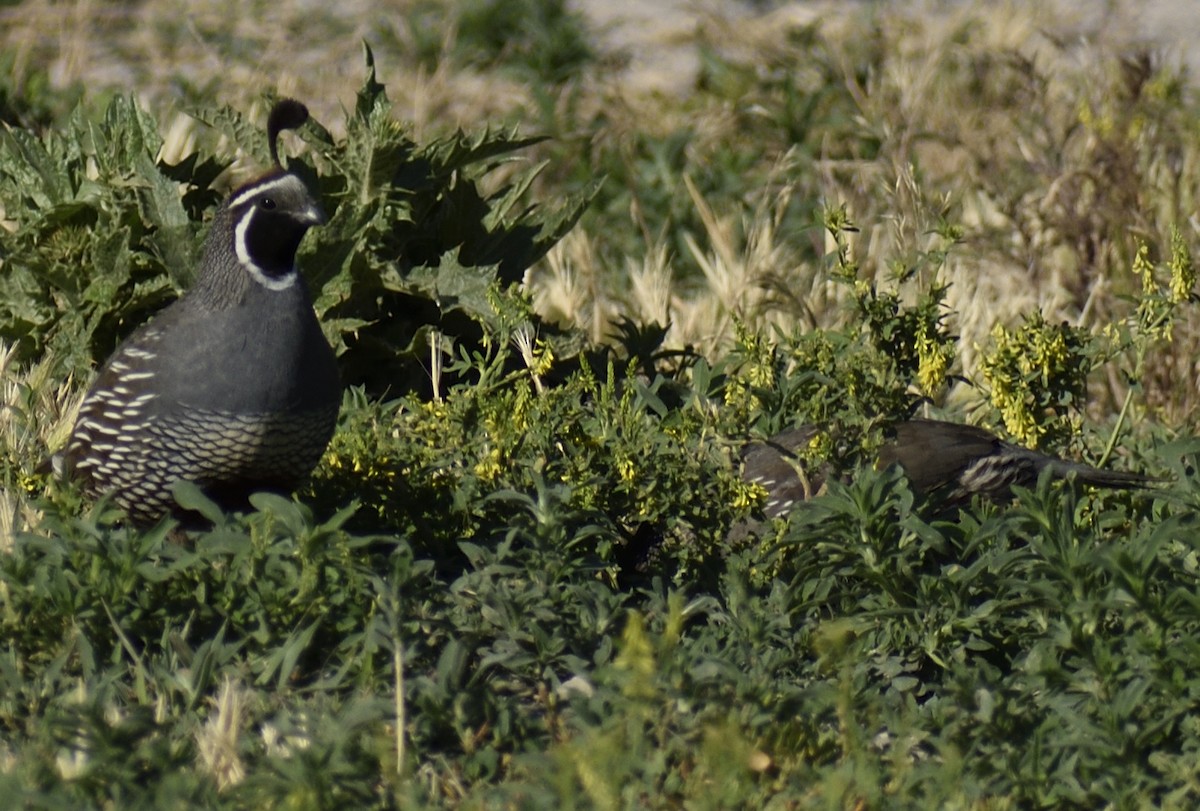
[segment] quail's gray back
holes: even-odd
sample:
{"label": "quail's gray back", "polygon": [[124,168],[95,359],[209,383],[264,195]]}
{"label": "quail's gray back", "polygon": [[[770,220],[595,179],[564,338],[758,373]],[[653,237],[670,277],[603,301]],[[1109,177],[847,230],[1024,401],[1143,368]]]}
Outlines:
{"label": "quail's gray back", "polygon": [[333,432],[342,393],[335,357],[318,324],[306,286],[295,265],[295,253],[307,228],[325,221],[322,211],[297,175],[278,168],[239,188],[219,207],[209,231],[193,288],[126,339],[106,362],[84,400],[65,453],[66,468],[92,496],[110,492],[135,523],[147,524],[170,512],[179,513],[171,488],[177,480],[193,481],[225,507],[241,506],[254,490],[291,491],[313,471]]}

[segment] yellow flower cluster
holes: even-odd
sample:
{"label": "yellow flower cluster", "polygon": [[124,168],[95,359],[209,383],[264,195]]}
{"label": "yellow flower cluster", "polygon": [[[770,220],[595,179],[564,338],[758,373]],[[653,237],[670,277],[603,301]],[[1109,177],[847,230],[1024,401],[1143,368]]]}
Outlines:
{"label": "yellow flower cluster", "polygon": [[1008,432],[1022,443],[1031,447],[1037,447],[1044,430],[1037,422],[1028,408],[1022,393],[1010,384],[1010,379],[998,378],[991,386],[991,401],[1000,411]]}
{"label": "yellow flower cluster", "polygon": [[323,461],[323,467],[330,471],[351,473],[363,480],[377,480],[390,481],[395,479],[398,473],[389,456],[372,457],[361,448],[341,450],[331,447],[326,451]]}
{"label": "yellow flower cluster", "polygon": [[750,333],[739,325],[738,338],[749,360],[726,384],[724,396],[725,404],[739,413],[746,414],[753,413],[761,408],[761,401],[754,391],[758,389],[768,389],[774,387],[776,380],[776,374],[774,352],[765,336]]}
{"label": "yellow flower cluster", "polygon": [[918,383],[923,394],[928,397],[934,397],[945,385],[948,369],[954,353],[952,345],[936,340],[936,334],[931,334],[931,327],[924,323],[916,339],[916,348],[918,355]]}
{"label": "yellow flower cluster", "polygon": [[981,370],[989,385],[991,402],[1000,411],[1007,430],[1020,441],[1035,448],[1046,432],[1034,410],[1039,398],[1035,396],[1034,380],[1046,391],[1070,385],[1076,351],[1069,345],[1067,330],[1049,326],[1039,317],[1013,333],[1002,325],[995,326],[992,336],[995,347],[982,361]]}
{"label": "yellow flower cluster", "polygon": [[622,458],[617,460],[617,471],[622,481],[626,484],[630,484],[634,483],[637,477],[637,470],[633,460],[626,458]]}
{"label": "yellow flower cluster", "polygon": [[1196,280],[1196,272],[1190,249],[1177,228],[1172,228],[1170,243],[1170,256],[1166,264],[1169,276],[1165,291],[1155,280],[1155,266],[1149,256],[1149,246],[1144,242],[1140,243],[1133,262],[1132,271],[1142,282],[1142,295],[1138,302],[1136,317],[1139,331],[1151,340],[1171,341],[1174,322],[1173,313],[1176,306],[1190,300]]}
{"label": "yellow flower cluster", "polygon": [[555,360],[555,356],[553,351],[553,347],[543,340],[539,338],[535,342],[533,350],[533,362],[530,368],[533,373],[538,376],[545,376],[551,369]]}
{"label": "yellow flower cluster", "polygon": [[739,510],[752,508],[764,504],[769,494],[765,487],[758,483],[746,482],[740,479],[735,483],[732,502],[732,506]]}
{"label": "yellow flower cluster", "polygon": [[478,463],[473,468],[475,475],[485,482],[492,482],[496,480],[503,470],[502,463],[502,454],[499,448],[492,447]]}
{"label": "yellow flower cluster", "polygon": [[1181,304],[1189,299],[1196,281],[1196,272],[1191,253],[1189,248],[1178,228],[1172,228],[1171,237],[1171,255],[1168,265],[1171,275],[1169,284],[1170,290],[1170,299],[1173,304]]}
{"label": "yellow flower cluster", "polygon": [[1132,269],[1133,273],[1140,278],[1142,285],[1142,291],[1144,295],[1152,295],[1155,291],[1156,287],[1154,279],[1154,266],[1149,257],[1149,246],[1145,241],[1141,241],[1134,258]]}
{"label": "yellow flower cluster", "polygon": [[823,430],[816,430],[807,442],[806,448],[802,455],[804,461],[813,462],[818,462],[826,460],[832,455],[834,448],[833,436],[828,432]]}

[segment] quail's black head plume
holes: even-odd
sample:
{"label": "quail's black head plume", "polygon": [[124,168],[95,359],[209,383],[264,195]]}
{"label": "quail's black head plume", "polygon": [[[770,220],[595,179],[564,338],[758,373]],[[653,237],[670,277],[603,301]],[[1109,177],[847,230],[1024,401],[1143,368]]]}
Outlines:
{"label": "quail's black head plume", "polygon": [[[1138,474],[1104,470],[1042,454],[1001,440],[983,428],[955,423],[917,419],[894,424],[878,456],[878,467],[901,466],[915,491],[926,496],[944,510],[967,505],[975,495],[1000,503],[1012,499],[1013,486],[1032,487],[1046,468],[1057,478],[1073,477],[1079,482],[1105,488],[1133,488],[1146,486],[1155,480]],[[744,454],[743,478],[762,485],[769,493],[764,512],[768,518],[783,515],[819,490],[831,471],[824,469],[806,473],[798,463],[798,454],[816,434],[814,426],[802,426],[748,447]]]}
{"label": "quail's black head plume", "polygon": [[309,115],[307,107],[299,101],[289,98],[279,99],[272,109],[268,118],[268,131],[269,149],[273,164],[278,168],[282,168],[278,155],[277,146],[278,134],[284,130],[297,129],[307,121]]}
{"label": "quail's black head plume", "polygon": [[109,492],[136,523],[148,523],[177,508],[170,489],[177,480],[191,480],[225,507],[241,506],[255,490],[290,491],[312,471],[332,435],[341,395],[336,359],[316,320],[307,288],[295,265],[295,253],[307,229],[324,221],[324,213],[302,180],[279,165],[275,141],[279,131],[303,124],[308,112],[301,103],[284,99],[271,112],[268,128],[274,169],[235,190],[215,212],[192,289],[125,340],[108,359],[85,398],[65,452],[65,467],[93,496]]}

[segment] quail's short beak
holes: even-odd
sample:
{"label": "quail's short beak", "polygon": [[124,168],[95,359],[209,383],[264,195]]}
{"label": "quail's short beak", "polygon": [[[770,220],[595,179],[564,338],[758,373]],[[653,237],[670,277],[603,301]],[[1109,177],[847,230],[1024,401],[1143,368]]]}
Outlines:
{"label": "quail's short beak", "polygon": [[327,221],[327,217],[319,203],[314,203],[300,212],[299,213],[299,220],[309,226],[324,225]]}

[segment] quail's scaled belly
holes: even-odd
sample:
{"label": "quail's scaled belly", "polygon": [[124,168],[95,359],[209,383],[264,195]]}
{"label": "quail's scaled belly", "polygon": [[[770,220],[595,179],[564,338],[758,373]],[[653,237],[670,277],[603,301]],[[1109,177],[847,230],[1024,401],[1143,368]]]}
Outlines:
{"label": "quail's scaled belly", "polygon": [[253,414],[244,415],[193,410],[178,418],[152,421],[147,427],[156,455],[173,459],[188,476],[198,481],[217,475],[237,476],[284,482],[295,481],[307,474],[318,461],[329,438],[330,428],[336,416],[336,409],[303,413]]}
{"label": "quail's scaled belly", "polygon": [[316,466],[331,435],[337,407],[304,413],[241,414],[191,410],[179,416],[152,418],[146,421],[141,441],[128,445],[121,454],[111,454],[92,475],[116,493],[114,500],[138,522],[151,522],[174,507],[172,485],[179,480],[189,480],[204,488],[235,485],[241,481],[255,489],[290,491]]}

